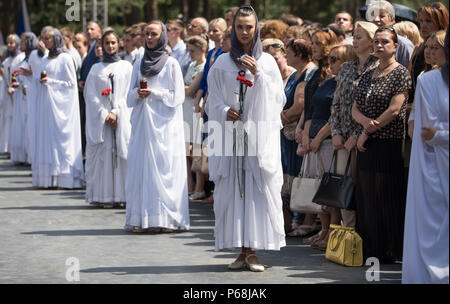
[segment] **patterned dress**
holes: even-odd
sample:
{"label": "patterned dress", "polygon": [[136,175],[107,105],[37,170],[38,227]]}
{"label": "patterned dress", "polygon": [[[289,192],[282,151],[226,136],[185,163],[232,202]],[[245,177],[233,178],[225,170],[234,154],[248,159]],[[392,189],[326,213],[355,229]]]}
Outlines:
{"label": "patterned dress", "polygon": [[411,78],[407,69],[400,65],[383,77],[372,78],[374,70],[370,71],[363,75],[358,87],[355,92],[355,100],[361,113],[370,119],[376,119],[388,108],[393,97],[398,94],[406,93],[406,99],[401,108],[399,115],[386,126],[374,133],[370,134],[368,139],[364,145],[366,152],[357,154],[357,176],[355,192],[357,220],[356,227],[364,242],[364,258],[373,257],[379,258],[381,263],[391,263],[402,258],[402,248],[406,195],[406,186],[403,166],[402,145],[405,134],[406,105],[411,84]]}

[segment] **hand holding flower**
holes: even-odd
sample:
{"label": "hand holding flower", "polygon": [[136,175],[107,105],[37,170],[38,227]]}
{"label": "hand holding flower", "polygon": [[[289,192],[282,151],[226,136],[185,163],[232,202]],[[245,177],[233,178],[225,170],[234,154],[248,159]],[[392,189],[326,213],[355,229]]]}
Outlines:
{"label": "hand holding flower", "polygon": [[151,94],[152,90],[148,88],[144,89],[138,89],[137,94],[138,92],[139,97],[143,99],[147,97]]}

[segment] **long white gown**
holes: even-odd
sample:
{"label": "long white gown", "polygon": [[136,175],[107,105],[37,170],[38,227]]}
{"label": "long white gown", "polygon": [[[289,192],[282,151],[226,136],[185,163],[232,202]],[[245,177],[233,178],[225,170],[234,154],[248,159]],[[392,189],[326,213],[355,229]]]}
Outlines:
{"label": "long white gown", "polygon": [[[29,137],[27,125],[27,117],[28,113],[27,102],[27,96],[24,94],[23,89],[28,89],[30,85],[30,77],[19,74],[17,81],[21,84],[17,89],[16,87],[13,97],[13,116],[11,130],[11,146],[10,150],[11,154],[11,163],[30,163],[29,146]],[[19,65],[20,67],[29,68],[28,63],[24,60]]]}
{"label": "long white gown", "polygon": [[[418,79],[418,83],[415,94],[415,107],[414,130],[409,175],[407,198],[404,240],[403,254],[402,283],[409,284],[439,283],[448,284],[449,280],[449,90],[438,69],[422,74]],[[438,128],[434,138],[428,141],[424,141],[421,136],[422,132],[421,128],[426,127]]]}
{"label": "long white gown", "polygon": [[[105,63],[101,62],[94,65],[89,72],[84,90],[86,105],[86,161],[85,165],[86,185],[86,199],[87,203],[95,202],[102,203],[125,202],[125,183],[126,179],[128,146],[131,132],[131,125],[130,121],[131,109],[127,105],[127,97],[131,79],[132,67],[129,62],[122,60],[114,63]],[[111,112],[118,116],[118,126],[114,131],[104,120]],[[109,99],[101,93],[106,89],[111,88],[110,74],[113,74],[114,86],[114,92],[111,96],[114,108],[112,109]],[[115,133],[116,139],[117,156],[113,157],[113,132]]]}
{"label": "long white gown", "polygon": [[[280,114],[286,101],[282,78],[276,63],[271,55],[263,53],[258,61],[259,69],[254,77],[248,70],[245,77],[253,82],[253,87],[248,88],[244,103],[244,111],[242,121],[246,123],[255,123],[260,129],[257,136],[253,133],[248,134],[246,145],[248,149],[244,158],[245,178],[244,198],[242,200],[238,181],[236,163],[237,157],[229,155],[230,143],[226,146],[225,139],[230,139],[233,146],[232,127],[225,125],[226,115],[229,108],[239,109],[239,83],[236,79],[239,70],[228,54],[220,56],[209,71],[208,80],[208,90],[209,94],[206,109],[209,118],[208,125],[209,134],[208,153],[215,153],[209,156],[210,179],[215,182],[214,201],[215,223],[215,251],[226,248],[245,247],[254,249],[277,250],[286,245],[285,238],[281,196],[281,190],[283,179],[280,145],[280,133],[281,125]],[[246,132],[252,130],[246,127]],[[214,129],[219,127],[222,131]],[[252,155],[247,154],[254,151]],[[218,145],[222,145],[223,150]]]}
{"label": "long white gown", "polygon": [[6,134],[5,130],[6,124],[8,120],[8,116],[6,112],[7,104],[12,102],[10,98],[7,94],[7,87],[6,72],[5,72],[2,77],[0,74],[0,153],[6,153],[8,148],[7,141],[5,138],[5,134]]}
{"label": "long white gown", "polygon": [[25,53],[21,52],[17,56],[13,57],[7,57],[3,63],[5,80],[4,81],[4,91],[2,101],[0,106],[2,114],[2,118],[0,121],[0,152],[11,152],[11,131],[13,115],[13,104],[14,96],[18,94],[17,89],[11,96],[7,92],[9,86],[10,86],[12,77],[11,75],[14,71],[19,70],[20,63],[25,59]]}
{"label": "long white gown", "polygon": [[140,60],[135,63],[132,76],[127,102],[128,106],[133,108],[131,119],[132,128],[128,156],[126,184],[126,221],[125,230],[134,226],[143,228],[158,227],[173,229],[188,230],[190,226],[187,182],[186,155],[184,147],[183,116],[182,104],[185,98],[182,72],[176,59],[169,57],[165,65],[159,74],[147,78],[148,86],[153,92],[146,98],[142,100],[137,94],[142,76],[140,69]]}
{"label": "long white gown", "polygon": [[42,60],[41,71],[46,70],[48,81],[40,86],[39,92],[36,125],[37,131],[35,157],[35,162],[32,167],[32,180],[33,186],[41,188],[57,187],[70,189],[81,188],[84,177],[81,148],[81,137],[80,118],[76,74],[72,58],[68,53],[62,53],[52,60],[48,57]]}
{"label": "long white gown", "polygon": [[32,74],[29,85],[27,89],[27,102],[28,110],[27,120],[29,139],[29,153],[31,161],[32,166],[35,161],[34,158],[36,148],[37,126],[37,113],[39,97],[39,90],[42,86],[40,83],[41,70],[41,66],[42,62],[48,55],[48,50],[46,50],[44,56],[40,57],[37,50],[33,50],[30,55],[28,62],[29,68],[31,66]]}

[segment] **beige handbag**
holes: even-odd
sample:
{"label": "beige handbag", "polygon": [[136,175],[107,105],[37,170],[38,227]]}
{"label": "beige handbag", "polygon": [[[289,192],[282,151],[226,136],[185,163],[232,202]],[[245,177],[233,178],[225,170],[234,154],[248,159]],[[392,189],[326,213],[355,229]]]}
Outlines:
{"label": "beige handbag", "polygon": [[301,168],[299,176],[294,179],[292,186],[290,204],[290,209],[295,212],[315,214],[318,213],[324,213],[321,205],[311,202],[319,186],[321,181],[321,177],[324,171],[322,162],[318,153],[317,156],[316,168],[318,167],[317,163],[320,163],[321,170],[320,171],[316,169],[316,178],[310,178],[305,176],[305,172],[307,172],[305,162],[309,165],[310,153],[308,153],[303,159]]}
{"label": "beige handbag", "polygon": [[331,224],[330,226],[331,232],[330,232],[326,250],[325,258],[331,261],[342,265],[349,266],[363,266],[363,241],[357,232],[353,228],[336,225]]}

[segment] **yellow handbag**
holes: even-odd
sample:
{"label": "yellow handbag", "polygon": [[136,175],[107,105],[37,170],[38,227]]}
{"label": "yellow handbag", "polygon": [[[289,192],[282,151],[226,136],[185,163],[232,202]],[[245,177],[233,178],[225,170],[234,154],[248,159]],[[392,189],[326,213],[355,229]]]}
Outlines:
{"label": "yellow handbag", "polygon": [[363,247],[362,240],[358,233],[353,228],[336,225],[331,224],[329,228],[333,230],[330,232],[329,239],[327,245],[325,257],[329,260],[336,263],[347,266],[363,266]]}

